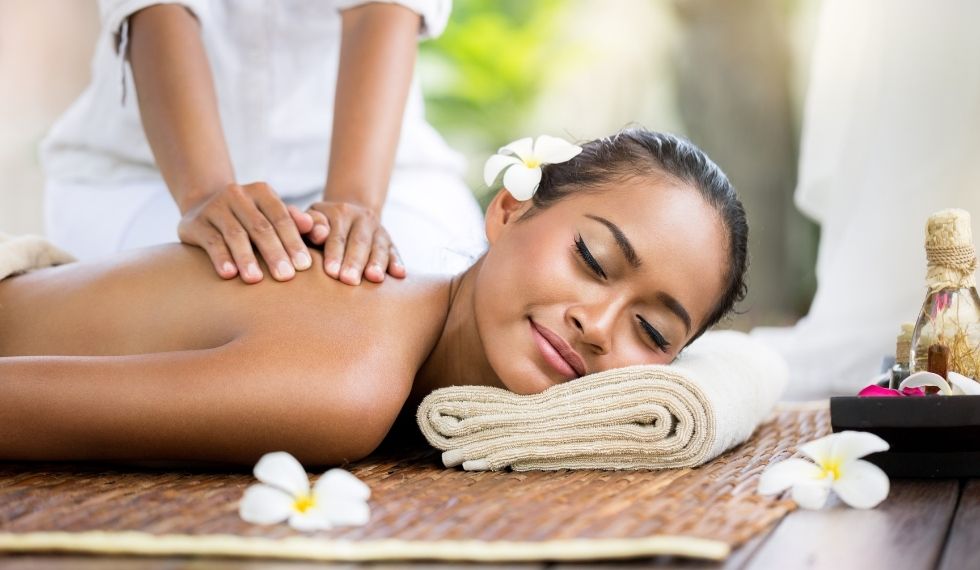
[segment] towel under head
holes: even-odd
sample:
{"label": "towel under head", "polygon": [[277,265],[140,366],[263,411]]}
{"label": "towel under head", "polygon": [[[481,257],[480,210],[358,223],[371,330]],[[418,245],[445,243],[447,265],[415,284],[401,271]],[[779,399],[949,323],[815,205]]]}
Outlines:
{"label": "towel under head", "polygon": [[741,332],[721,331],[708,333],[689,347],[672,365],[642,365],[605,371],[554,386],[538,394],[520,395],[499,388],[483,386],[454,386],[436,390],[424,399],[417,413],[418,424],[429,443],[443,451],[443,462],[448,466],[462,465],[467,470],[502,469],[508,467],[517,470],[579,468],[610,469],[638,469],[698,466],[746,439],[771,410],[785,386],[789,372],[781,356]]}

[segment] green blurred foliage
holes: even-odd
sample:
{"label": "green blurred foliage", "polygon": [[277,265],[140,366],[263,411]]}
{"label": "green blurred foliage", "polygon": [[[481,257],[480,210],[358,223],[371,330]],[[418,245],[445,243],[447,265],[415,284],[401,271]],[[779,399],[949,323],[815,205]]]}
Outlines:
{"label": "green blurred foliage", "polygon": [[477,172],[483,160],[499,147],[519,137],[533,135],[522,128],[546,78],[571,60],[571,52],[558,32],[559,16],[569,3],[558,0],[456,0],[450,22],[441,37],[420,45],[419,66],[429,120],[451,144],[470,158],[471,187],[486,190]]}

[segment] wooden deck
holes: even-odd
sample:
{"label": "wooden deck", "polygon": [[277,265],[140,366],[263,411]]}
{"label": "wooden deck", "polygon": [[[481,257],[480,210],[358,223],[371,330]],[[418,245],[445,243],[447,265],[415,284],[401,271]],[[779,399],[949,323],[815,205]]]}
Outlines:
{"label": "wooden deck", "polygon": [[838,503],[819,511],[798,510],[785,517],[775,529],[738,549],[724,563],[658,558],[613,563],[484,565],[419,563],[413,564],[347,564],[261,560],[241,560],[174,557],[165,558],[27,554],[0,556],[0,570],[54,569],[111,570],[257,569],[304,570],[315,568],[348,569],[367,568],[394,570],[433,568],[446,569],[470,568],[528,570],[571,570],[584,567],[621,568],[785,569],[878,569],[923,570],[927,569],[958,570],[977,567],[977,551],[980,546],[980,480],[896,480],[892,481],[891,495],[877,509],[866,511],[851,509]]}

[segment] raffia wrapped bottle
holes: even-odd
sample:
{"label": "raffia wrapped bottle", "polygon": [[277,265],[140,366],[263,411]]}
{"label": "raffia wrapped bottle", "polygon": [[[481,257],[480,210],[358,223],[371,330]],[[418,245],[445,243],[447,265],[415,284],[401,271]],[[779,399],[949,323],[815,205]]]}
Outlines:
{"label": "raffia wrapped bottle", "polygon": [[926,277],[928,292],[912,334],[909,362],[912,372],[931,370],[945,376],[946,370],[954,371],[974,379],[980,379],[980,298],[976,288],[975,271],[978,263],[972,237],[970,214],[964,210],[948,209],[933,214],[927,222],[926,249],[928,268]]}

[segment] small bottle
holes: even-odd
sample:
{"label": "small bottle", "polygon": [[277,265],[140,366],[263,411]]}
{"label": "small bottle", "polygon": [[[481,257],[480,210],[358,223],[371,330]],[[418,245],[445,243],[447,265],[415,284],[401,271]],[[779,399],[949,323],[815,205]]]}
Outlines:
{"label": "small bottle", "polygon": [[964,210],[950,209],[934,213],[927,222],[926,249],[928,266],[926,279],[928,291],[912,334],[909,361],[911,372],[929,370],[929,354],[931,346],[935,360],[937,353],[946,354],[948,369],[974,379],[980,378],[980,298],[976,288],[975,271],[978,263],[972,237],[970,214]]}
{"label": "small bottle", "polygon": [[889,387],[897,390],[902,381],[910,375],[910,369],[909,364],[911,349],[911,340],[914,328],[913,323],[903,323],[897,336],[896,343],[895,364],[891,370],[891,374],[889,383]]}

